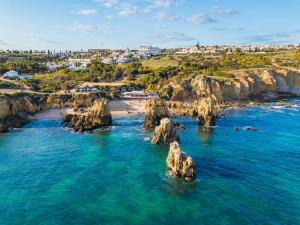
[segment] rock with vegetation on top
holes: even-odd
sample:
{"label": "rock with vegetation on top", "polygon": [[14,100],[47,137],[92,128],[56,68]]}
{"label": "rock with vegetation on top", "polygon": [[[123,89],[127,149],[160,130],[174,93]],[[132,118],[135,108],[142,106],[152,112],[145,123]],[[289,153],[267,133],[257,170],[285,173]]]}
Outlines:
{"label": "rock with vegetation on top", "polygon": [[112,118],[109,107],[108,101],[104,99],[100,100],[95,101],[93,106],[89,108],[88,109],[87,113],[83,114],[68,114],[64,116],[63,115],[63,120],[67,125],[70,128],[74,129],[74,131],[79,132],[91,131],[96,129],[108,127],[112,125]]}
{"label": "rock with vegetation on top", "polygon": [[167,118],[165,118],[161,120],[160,125],[156,127],[154,133],[153,138],[151,143],[154,144],[169,144],[173,142],[174,141],[179,141],[179,137],[177,133],[177,129],[176,125]]}
{"label": "rock with vegetation on top", "polygon": [[145,110],[145,114],[144,128],[147,129],[153,129],[157,126],[159,125],[161,119],[164,118],[169,117],[168,107],[164,101],[160,99],[152,99],[147,102]]}
{"label": "rock with vegetation on top", "polygon": [[215,106],[214,99],[211,97],[207,97],[202,99],[197,103],[198,112],[198,116],[200,124],[206,126],[213,126],[215,125],[215,121],[214,110]]}
{"label": "rock with vegetation on top", "polygon": [[173,176],[180,178],[187,179],[191,179],[196,178],[196,167],[193,161],[193,159],[184,152],[181,149],[178,142],[174,141],[176,142],[171,143],[168,155],[166,161],[167,166],[167,170],[171,172]]}

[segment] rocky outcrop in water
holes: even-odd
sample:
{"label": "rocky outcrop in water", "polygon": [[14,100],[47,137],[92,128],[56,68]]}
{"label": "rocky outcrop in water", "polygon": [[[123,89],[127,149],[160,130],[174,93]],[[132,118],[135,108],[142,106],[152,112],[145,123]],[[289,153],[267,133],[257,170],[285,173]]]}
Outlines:
{"label": "rocky outcrop in water", "polygon": [[109,107],[108,101],[104,99],[100,100],[95,101],[93,106],[89,108],[88,109],[86,113],[70,114],[65,115],[63,116],[63,120],[70,129],[71,127],[74,131],[79,132],[92,131],[96,129],[105,128],[106,128],[112,125],[112,118]]}
{"label": "rocky outcrop in water", "polygon": [[179,141],[179,137],[177,133],[177,129],[176,125],[167,118],[165,118],[161,120],[160,125],[156,127],[154,133],[151,143],[154,144],[169,144],[175,141]]}
{"label": "rocky outcrop in water", "polygon": [[144,128],[147,129],[153,129],[160,124],[160,120],[163,118],[169,117],[168,107],[164,101],[160,99],[151,99],[153,100],[149,100],[146,104],[145,111],[146,116],[145,114]]}
{"label": "rocky outcrop in water", "polygon": [[214,110],[215,106],[214,99],[213,97],[208,97],[200,99],[197,104],[198,106],[198,116],[200,124],[206,126],[214,126],[215,124],[215,119]]}
{"label": "rocky outcrop in water", "polygon": [[174,141],[176,142],[171,143],[170,146],[169,152],[166,160],[167,170],[171,172],[173,176],[180,178],[187,179],[191,179],[196,178],[196,167],[193,161],[193,159],[184,152],[181,149],[178,142]]}

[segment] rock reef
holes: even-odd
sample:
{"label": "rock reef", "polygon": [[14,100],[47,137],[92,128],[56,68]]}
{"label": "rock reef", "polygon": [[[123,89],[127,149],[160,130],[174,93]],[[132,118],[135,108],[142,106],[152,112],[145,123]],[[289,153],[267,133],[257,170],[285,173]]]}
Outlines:
{"label": "rock reef", "polygon": [[156,127],[154,133],[151,143],[154,144],[169,144],[175,141],[179,141],[179,137],[177,132],[177,128],[176,125],[167,118],[165,118],[161,120],[160,125]]}
{"label": "rock reef", "polygon": [[173,176],[174,176],[178,178],[182,178],[187,180],[196,178],[196,167],[193,161],[193,159],[184,152],[181,149],[178,142],[174,141],[176,142],[171,143],[170,146],[169,152],[166,160],[167,170],[171,172]]}
{"label": "rock reef", "polygon": [[93,131],[93,130],[102,128],[106,128],[112,125],[112,118],[109,107],[108,101],[104,99],[100,99],[102,100],[96,100],[93,105],[92,107],[88,108],[87,112],[85,113],[67,114],[63,116],[63,120],[67,126],[77,132]]}
{"label": "rock reef", "polygon": [[144,128],[149,130],[152,129],[153,129],[160,124],[160,120],[164,118],[169,117],[169,113],[167,105],[163,100],[159,99],[151,99],[153,100],[149,100],[146,104],[145,111],[146,116],[145,114]]}

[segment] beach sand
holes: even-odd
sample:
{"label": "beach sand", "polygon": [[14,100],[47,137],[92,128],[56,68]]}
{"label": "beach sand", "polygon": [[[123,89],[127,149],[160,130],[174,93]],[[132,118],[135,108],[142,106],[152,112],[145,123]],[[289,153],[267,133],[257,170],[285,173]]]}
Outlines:
{"label": "beach sand", "polygon": [[[112,101],[109,103],[112,116],[116,117],[134,114],[143,114],[145,111],[145,107],[146,101],[144,100],[118,100],[116,101]],[[71,108],[65,108],[61,109],[54,109],[44,110],[31,116],[30,115],[30,119],[59,119],[63,116],[62,115],[70,113],[74,113],[73,109]]]}

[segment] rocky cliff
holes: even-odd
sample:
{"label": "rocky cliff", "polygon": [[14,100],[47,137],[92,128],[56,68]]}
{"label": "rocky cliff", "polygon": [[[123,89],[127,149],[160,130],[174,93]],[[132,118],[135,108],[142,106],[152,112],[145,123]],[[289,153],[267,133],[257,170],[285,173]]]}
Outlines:
{"label": "rocky cliff", "polygon": [[[233,78],[223,78],[209,77],[202,75],[197,75],[192,78],[181,81],[173,81],[166,85],[160,87],[159,94],[162,98],[173,101],[189,101],[196,99],[213,95],[219,102],[225,100],[246,100],[256,98],[266,100],[277,97],[279,93],[287,93],[300,95],[300,70],[274,69],[272,70],[259,70],[237,71],[233,72]],[[269,92],[276,93],[272,95],[264,94]]]}
{"label": "rocky cliff", "polygon": [[160,125],[156,127],[154,133],[151,143],[154,144],[169,144],[175,141],[179,141],[179,137],[177,133],[177,129],[174,123],[173,123],[169,120],[171,119],[165,118],[161,120]]}
{"label": "rocky cliff", "polygon": [[176,142],[171,143],[170,146],[169,152],[166,160],[167,170],[171,172],[173,176],[180,178],[187,179],[191,179],[196,178],[196,167],[193,161],[193,159],[184,152],[181,149],[178,142],[174,141]]}
{"label": "rocky cliff", "polygon": [[13,94],[15,95],[0,95],[0,132],[7,132],[9,128],[19,128],[23,126],[28,120],[28,114],[32,114],[40,111],[43,107],[43,103],[45,99],[45,96],[33,95]]}
{"label": "rocky cliff", "polygon": [[169,117],[169,113],[167,105],[164,100],[158,99],[154,99],[147,101],[145,109],[145,114],[144,128],[147,129],[153,129],[157,126],[159,125],[161,119],[164,118]]}
{"label": "rocky cliff", "polygon": [[96,100],[93,105],[94,106],[89,107],[86,113],[84,113],[68,114],[63,116],[63,120],[69,128],[73,129],[75,132],[79,132],[92,131],[96,129],[108,127],[112,125],[112,115],[111,117],[108,101],[104,99],[100,99],[102,100]]}

